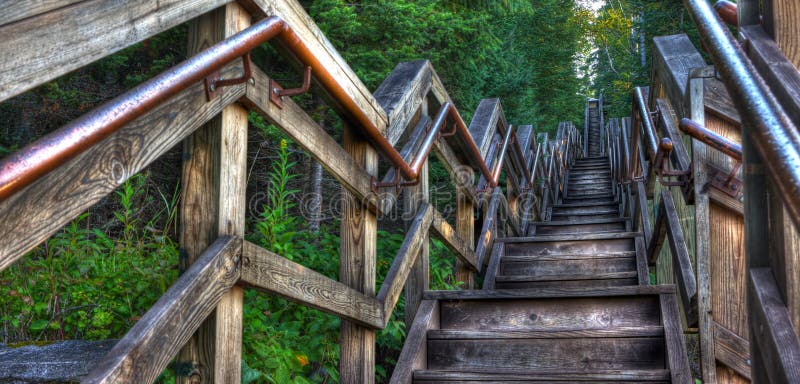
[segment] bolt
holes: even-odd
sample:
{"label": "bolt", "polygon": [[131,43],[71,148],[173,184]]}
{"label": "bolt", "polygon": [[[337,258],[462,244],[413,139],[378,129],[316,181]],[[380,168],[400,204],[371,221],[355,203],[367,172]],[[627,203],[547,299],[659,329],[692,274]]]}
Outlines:
{"label": "bolt", "polygon": [[216,88],[215,86],[216,85],[212,83],[209,87],[210,91],[214,92]]}
{"label": "bolt", "polygon": [[255,85],[255,81],[254,78],[251,77],[249,80],[249,82],[251,85]]}

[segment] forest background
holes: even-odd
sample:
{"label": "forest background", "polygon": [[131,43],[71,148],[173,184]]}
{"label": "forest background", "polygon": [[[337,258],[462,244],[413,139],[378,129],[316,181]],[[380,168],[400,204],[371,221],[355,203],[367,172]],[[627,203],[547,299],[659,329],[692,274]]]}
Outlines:
{"label": "forest background", "polygon": [[[559,121],[572,121],[581,128],[586,97],[604,97],[609,116],[629,116],[631,88],[649,83],[651,37],[686,32],[696,43],[697,37],[691,20],[679,0],[526,0],[366,0],[357,2],[338,0],[300,1],[368,88],[375,90],[398,62],[429,59],[467,122],[481,99],[500,97],[506,117],[513,124],[532,124],[537,132],[554,131]],[[180,253],[177,240],[181,148],[174,149],[0,275],[0,343],[12,346],[69,339],[119,339],[177,278]],[[248,239],[330,277],[338,277],[338,219],[324,208],[333,205],[341,187],[276,128],[251,114],[248,153]],[[0,156],[6,155],[186,58],[187,26],[175,28],[0,104]],[[338,318],[279,299],[249,291],[245,293],[243,383],[338,382]],[[405,337],[401,301],[392,322],[378,335],[377,382],[386,382]],[[431,284],[433,289],[456,289],[460,283],[452,279],[453,257],[439,242],[431,241]],[[378,285],[402,240],[402,221],[387,219],[380,222]],[[254,52],[254,61],[267,73],[289,85],[299,81],[299,75],[268,45]],[[341,137],[341,121],[318,99],[308,94],[297,100],[333,137]],[[430,173],[435,205],[445,206],[453,200],[445,170],[433,161]],[[160,382],[173,382],[173,369],[161,376]]]}

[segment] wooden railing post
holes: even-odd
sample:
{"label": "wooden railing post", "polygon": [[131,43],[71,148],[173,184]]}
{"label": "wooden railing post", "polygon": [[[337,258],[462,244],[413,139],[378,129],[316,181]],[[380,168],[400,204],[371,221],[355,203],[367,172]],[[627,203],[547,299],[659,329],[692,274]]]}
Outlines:
{"label": "wooden railing post", "polygon": [[[459,187],[456,188],[456,232],[461,239],[466,242],[471,250],[475,250],[475,214],[474,203],[471,197],[464,192],[465,188],[473,188],[474,170],[470,167],[464,164],[461,169],[457,171],[456,183],[460,183],[464,182],[464,189]],[[457,260],[455,267],[455,280],[463,283],[462,289],[473,289],[475,284],[473,272],[468,265],[460,260]]]}
{"label": "wooden railing post", "polygon": [[[247,110],[236,104],[224,108],[222,113],[201,128],[184,142],[184,162],[183,166],[180,240],[182,251],[181,269],[185,270],[219,235],[244,235],[245,230],[246,198]],[[217,308],[184,347],[176,359],[176,373],[180,382],[189,383],[240,383],[243,293],[241,287],[235,287],[223,296]],[[202,16],[191,23],[189,33],[189,53],[197,52],[250,26],[250,15],[236,3],[232,3]]]}
{"label": "wooden railing post", "polygon": [[[377,234],[377,216],[366,207],[365,203],[345,189],[342,199],[341,235],[340,254],[340,281],[345,284],[369,296],[375,296],[375,281]],[[374,383],[375,352],[375,331],[353,322],[342,320],[340,331],[340,384],[367,384]],[[376,150],[352,127],[345,125],[343,147],[367,173],[377,177],[378,169],[378,156]]]}
{"label": "wooden railing post", "polygon": [[[429,289],[429,260],[430,256],[429,247],[429,238],[428,231],[425,230],[423,242],[412,268],[408,276],[405,287],[405,318],[406,330],[410,330],[415,318],[417,310],[422,300],[424,291]],[[404,193],[405,207],[403,215],[406,222],[407,229],[418,213],[420,206],[429,201],[428,162],[426,161],[420,171],[418,178],[418,184],[405,188]]]}

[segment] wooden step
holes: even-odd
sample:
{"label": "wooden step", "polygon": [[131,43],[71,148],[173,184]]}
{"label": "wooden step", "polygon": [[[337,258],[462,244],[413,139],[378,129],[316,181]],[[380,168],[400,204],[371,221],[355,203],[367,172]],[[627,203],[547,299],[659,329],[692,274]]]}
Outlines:
{"label": "wooden step", "polygon": [[590,371],[584,370],[569,371],[564,369],[546,370],[525,370],[491,369],[486,371],[476,370],[462,370],[456,371],[434,370],[419,370],[414,373],[414,383],[422,384],[445,383],[455,384],[494,383],[513,383],[517,384],[534,383],[547,383],[556,382],[560,384],[599,383],[670,383],[670,371],[665,369],[647,370],[594,370]]}
{"label": "wooden step", "polygon": [[610,212],[606,213],[598,213],[576,214],[561,214],[555,213],[551,214],[551,221],[558,222],[565,222],[572,223],[581,221],[585,220],[589,218],[602,219],[608,219],[619,218],[620,214],[617,212]]}
{"label": "wooden step", "polygon": [[599,177],[594,175],[590,177],[572,177],[568,178],[567,183],[570,186],[593,185],[611,185],[612,181],[610,177],[604,177],[606,176]]}
{"label": "wooden step", "polygon": [[606,194],[611,193],[613,189],[611,183],[591,183],[593,184],[577,185],[568,185],[566,190],[568,195],[572,196],[577,194],[579,195]]}
{"label": "wooden step", "polygon": [[543,260],[559,260],[580,259],[584,260],[596,258],[604,259],[613,258],[617,258],[636,257],[636,251],[620,251],[618,252],[594,253],[588,254],[584,253],[572,254],[568,253],[556,254],[534,255],[515,255],[511,256],[507,255],[503,256],[502,260],[515,261],[521,262]]}
{"label": "wooden step", "polygon": [[621,273],[614,277],[604,275],[599,276],[595,279],[577,278],[572,276],[555,276],[551,279],[543,280],[531,280],[512,278],[506,278],[502,276],[496,276],[495,281],[495,288],[500,289],[540,289],[562,287],[572,287],[585,289],[601,287],[605,287],[628,286],[637,285],[639,281],[636,272],[631,273]]}
{"label": "wooden step", "polygon": [[516,276],[524,276],[534,280],[575,280],[596,279],[607,274],[611,278],[623,278],[632,276],[627,276],[610,275],[625,272],[636,272],[636,258],[634,254],[623,258],[615,256],[604,258],[595,257],[585,258],[573,254],[571,258],[564,257],[543,259],[520,257],[502,259],[498,271],[498,275],[507,277]]}
{"label": "wooden step", "polygon": [[626,227],[626,219],[622,218],[615,218],[599,219],[593,218],[590,220],[576,221],[561,221],[537,222],[531,223],[531,230],[530,236],[539,235],[576,234],[598,233],[607,232],[618,232],[625,231]]}
{"label": "wooden step", "polygon": [[611,202],[615,200],[615,198],[611,192],[606,194],[602,194],[586,196],[578,196],[574,197],[570,196],[564,196],[562,199],[562,203],[567,204],[583,202],[589,203],[590,202]]}
{"label": "wooden step", "polygon": [[427,343],[427,367],[434,370],[479,368],[484,369],[510,368],[523,369],[582,369],[586,370],[641,369],[664,369],[666,355],[664,338],[655,336],[647,337],[611,337],[558,339],[554,338],[524,339],[512,338],[490,339],[470,339],[465,334],[446,339],[429,339]]}
{"label": "wooden step", "polygon": [[636,233],[628,232],[610,233],[590,234],[541,236],[514,238],[502,238],[497,240],[503,242],[505,246],[505,255],[512,256],[546,255],[561,254],[588,254],[622,252],[635,250],[635,241]]}
{"label": "wooden step", "polygon": [[571,215],[614,214],[619,215],[618,204],[606,204],[590,206],[554,206],[552,209],[552,215]]}

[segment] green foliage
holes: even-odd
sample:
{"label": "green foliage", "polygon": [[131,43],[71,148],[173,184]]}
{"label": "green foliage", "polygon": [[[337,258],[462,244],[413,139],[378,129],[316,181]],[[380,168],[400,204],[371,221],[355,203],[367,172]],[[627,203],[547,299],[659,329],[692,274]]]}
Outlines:
{"label": "green foliage", "polygon": [[[122,208],[114,217],[122,231],[113,237],[97,229],[91,229],[87,222],[88,213],[80,216],[65,228],[19,261],[0,274],[0,320],[4,328],[3,341],[8,342],[42,340],[119,338],[160,297],[177,277],[178,250],[176,244],[161,232],[142,224],[140,215],[135,207],[142,205],[147,199],[144,187],[145,176],[137,175],[125,183],[116,194]],[[174,218],[175,200],[167,200],[169,204],[157,215]],[[152,217],[146,221],[152,223],[161,217]]]}

